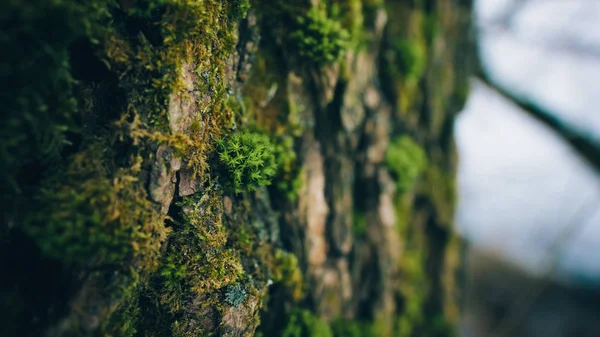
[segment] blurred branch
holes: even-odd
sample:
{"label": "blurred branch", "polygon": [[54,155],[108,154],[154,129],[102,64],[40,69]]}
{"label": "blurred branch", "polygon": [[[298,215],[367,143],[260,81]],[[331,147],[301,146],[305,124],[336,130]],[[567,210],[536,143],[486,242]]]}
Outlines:
{"label": "blurred branch", "polygon": [[475,76],[492,89],[502,96],[515,104],[531,116],[554,131],[558,135],[574,149],[579,154],[598,172],[600,172],[600,144],[584,136],[578,131],[560,121],[555,114],[528,100],[518,97],[493,81],[489,77],[479,64]]}

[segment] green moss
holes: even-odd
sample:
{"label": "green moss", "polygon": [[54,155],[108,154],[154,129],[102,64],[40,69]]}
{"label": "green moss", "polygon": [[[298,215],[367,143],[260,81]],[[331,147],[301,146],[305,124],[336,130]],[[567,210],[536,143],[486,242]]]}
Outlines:
{"label": "green moss", "polygon": [[355,320],[348,320],[338,319],[333,322],[331,326],[333,332],[333,336],[338,337],[381,337],[390,336],[386,332],[382,325],[378,321],[372,322],[361,321]]}
{"label": "green moss", "polygon": [[[52,1],[34,0],[30,1],[6,0],[0,6],[0,20],[2,27],[0,34],[0,50],[3,50],[0,71],[0,79],[6,88],[0,92],[3,112],[0,117],[0,132],[2,136],[0,143],[0,188],[3,192],[0,198],[7,214],[12,213],[18,196],[26,194],[32,181],[36,181],[44,167],[54,164],[61,159],[62,150],[69,145],[68,134],[77,133],[80,127],[77,117],[77,101],[74,92],[75,80],[70,62],[69,49],[77,39],[96,43],[104,33],[105,25],[110,18],[109,11],[115,6],[111,0],[74,1]],[[26,173],[33,169],[30,176]]]}
{"label": "green moss", "polygon": [[277,173],[277,165],[274,154],[275,150],[268,136],[255,132],[243,131],[231,135],[223,140],[217,141],[217,150],[220,162],[227,174],[227,183],[233,188],[236,193],[240,193],[244,191],[253,191],[262,186],[270,185],[272,177]]}
{"label": "green moss", "polygon": [[170,238],[168,251],[160,270],[160,300],[173,311],[178,311],[182,306],[186,297],[190,292],[200,295],[206,295],[235,282],[243,275],[244,271],[238,255],[235,250],[226,246],[228,233],[221,220],[222,205],[218,197],[209,192],[203,196],[187,198],[181,203],[183,220],[181,228],[173,232]]}
{"label": "green moss", "polygon": [[172,324],[171,333],[171,337],[207,337],[213,334],[207,333],[202,329],[198,328],[190,329],[189,327],[192,323],[193,325],[197,324],[196,322],[183,319],[185,320],[177,320]]}
{"label": "green moss", "polygon": [[366,233],[367,229],[367,222],[364,213],[360,212],[361,211],[354,210],[353,213],[353,228],[354,236],[358,237],[362,236]]}
{"label": "green moss", "polygon": [[281,334],[282,337],[333,337],[333,333],[330,326],[325,322],[308,310],[299,308],[294,308],[288,317],[287,323]]}
{"label": "green moss", "polygon": [[392,48],[395,53],[396,60],[394,64],[398,67],[398,71],[403,80],[410,83],[414,83],[421,78],[426,68],[426,53],[425,46],[417,40],[411,40],[399,38],[394,41]]}
{"label": "green moss", "polygon": [[364,24],[364,15],[367,11],[362,0],[327,0],[328,17],[341,23],[342,28],[348,32],[348,38],[346,45],[346,49],[355,51],[360,47],[366,47],[366,36]]}
{"label": "green moss", "polygon": [[[227,132],[233,119],[233,108],[229,103],[225,68],[236,42],[237,20],[245,15],[249,3],[243,0],[226,2],[215,0],[198,1],[192,0],[172,1],[154,0],[150,1],[136,1],[124,8],[131,21],[143,23],[142,31],[133,38],[115,33],[106,42],[106,58],[120,78],[122,87],[129,93],[128,120],[136,119],[140,121],[130,127],[139,141],[165,143],[175,148],[180,156],[186,159],[186,165],[194,171],[194,178],[203,178],[208,169],[208,154],[214,151],[213,143]],[[169,101],[190,102],[196,114],[193,123],[186,128],[175,132],[170,129]],[[205,99],[193,99],[182,75],[193,82],[194,89],[206,95]]]}
{"label": "green moss", "polygon": [[398,232],[398,236],[403,239],[404,247],[398,267],[399,273],[399,277],[397,281],[397,296],[402,299],[402,305],[399,309],[398,315],[395,319],[393,328],[395,337],[405,337],[414,336],[416,331],[420,331],[431,322],[425,321],[424,306],[429,293],[429,287],[430,281],[425,269],[427,258],[426,254],[427,250],[425,234],[422,230],[411,225],[413,202],[411,196],[407,194],[402,194],[397,197],[396,202],[396,215],[397,221],[396,228]]}
{"label": "green moss", "polygon": [[232,0],[231,2],[229,14],[232,21],[237,21],[241,19],[246,18],[247,13],[251,6],[249,0]]}
{"label": "green moss", "polygon": [[439,34],[440,26],[440,19],[433,14],[429,13],[424,15],[422,22],[422,32],[423,30],[425,40],[427,41],[428,45],[433,45],[434,38]]}
{"label": "green moss", "polygon": [[304,296],[303,287],[303,278],[302,273],[299,267],[297,258],[294,254],[277,249],[274,254],[271,270],[273,281],[281,284],[287,288],[292,300],[298,301]]}
{"label": "green moss", "polygon": [[[89,272],[100,269],[108,275],[106,289],[99,289],[111,296],[111,307],[102,328],[102,334],[109,336],[153,335],[187,333],[186,319],[179,310],[192,294],[206,296],[202,303],[209,307],[219,300],[219,290],[243,276],[239,246],[228,243],[228,233],[221,223],[219,198],[213,191],[196,205],[185,204],[185,215],[170,223],[174,229],[167,249],[162,245],[166,240],[165,218],[156,210],[159,206],[149,201],[145,186],[147,170],[154,160],[151,154],[158,144],[167,144],[201,180],[209,180],[207,155],[214,151],[214,140],[222,138],[229,128],[235,106],[228,104],[226,65],[236,44],[237,20],[245,16],[249,6],[247,0],[154,0],[26,1],[9,0],[0,5],[0,19],[4,28],[0,33],[0,47],[11,52],[3,54],[0,78],[11,87],[0,93],[6,114],[0,117],[3,141],[0,147],[1,188],[8,202],[18,195],[18,203],[28,208],[26,214],[11,220],[32,237],[44,255],[64,263],[73,274],[99,276]],[[202,100],[193,100],[194,124],[176,133],[170,129],[169,103],[175,98],[185,100],[192,99],[181,74],[198,75],[193,87],[204,95]],[[98,125],[81,136],[79,116],[99,115]],[[96,93],[109,87],[111,96],[119,96],[118,104],[101,100]],[[16,174],[32,170],[32,176],[42,176],[41,185]],[[28,315],[43,308],[26,307],[21,316]],[[85,57],[77,57],[81,45],[85,46]],[[40,273],[40,280],[54,276]]]}
{"label": "green moss", "polygon": [[407,136],[403,136],[393,140],[387,151],[386,158],[386,164],[390,170],[396,177],[397,186],[400,192],[406,191],[412,188],[416,183],[418,177],[424,172],[427,167],[427,159],[423,150],[420,146]]}
{"label": "green moss", "polygon": [[290,35],[291,48],[299,54],[305,62],[319,66],[322,66],[338,60],[346,49],[348,45],[350,37],[348,31],[344,29],[338,21],[333,20],[328,17],[325,11],[317,7],[312,7],[306,14],[297,18],[295,30]]}
{"label": "green moss", "polygon": [[106,266],[119,267],[123,264],[134,259],[144,261],[143,267],[152,269],[157,266],[161,245],[166,239],[168,231],[164,224],[164,217],[157,212],[152,204],[146,197],[146,193],[138,180],[141,169],[141,158],[136,156],[131,159],[130,167],[117,169],[110,167],[109,144],[99,141],[90,144],[86,150],[74,156],[65,172],[49,179],[42,187],[36,199],[36,212],[32,212],[27,218],[25,229],[35,240],[45,255],[62,261],[68,264],[76,264],[82,266]]}
{"label": "green moss", "polygon": [[372,322],[368,321],[341,319],[335,319],[332,323],[328,323],[322,320],[311,311],[300,307],[293,307],[287,318],[287,322],[280,336],[287,337],[376,337],[391,336],[379,319]]}

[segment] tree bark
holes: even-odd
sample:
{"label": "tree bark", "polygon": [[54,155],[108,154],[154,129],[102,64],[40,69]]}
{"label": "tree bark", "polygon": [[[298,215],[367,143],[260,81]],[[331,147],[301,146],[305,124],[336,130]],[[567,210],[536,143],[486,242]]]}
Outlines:
{"label": "tree bark", "polygon": [[[2,218],[2,293],[5,336],[193,336],[213,333],[222,336],[340,336],[454,336],[460,311],[461,244],[453,231],[457,155],[453,138],[453,120],[465,102],[474,54],[470,0],[385,1],[357,0],[252,2],[246,14],[246,1],[122,1],[118,4],[97,0],[92,5],[56,4],[45,14],[15,2],[5,6],[16,15],[12,34],[25,34],[24,26],[52,14],[89,15],[85,33],[64,34],[62,43],[52,45],[67,64],[69,88],[52,87],[40,97],[49,101],[58,89],[77,102],[76,110],[50,105],[51,113],[70,113],[74,123],[61,133],[72,145],[58,147],[59,156],[45,163],[33,144],[31,161],[11,161],[4,174],[17,177],[3,186],[18,186],[5,194],[15,207]],[[236,194],[216,143],[243,131],[269,135],[279,167],[271,185]],[[406,163],[391,162],[389,152],[402,138],[413,145],[397,149]],[[298,18],[324,23],[318,32],[310,31]],[[26,89],[16,88],[15,96],[33,100]],[[45,43],[48,37],[39,32],[32,40]],[[322,17],[310,18],[311,8],[319,9]],[[5,121],[21,121],[19,113],[13,113]],[[37,132],[32,125],[22,122],[27,132]],[[22,65],[22,59],[14,58],[10,66]],[[311,35],[321,44],[311,46]],[[337,51],[333,61],[322,62]],[[425,164],[416,163],[422,152]]]}

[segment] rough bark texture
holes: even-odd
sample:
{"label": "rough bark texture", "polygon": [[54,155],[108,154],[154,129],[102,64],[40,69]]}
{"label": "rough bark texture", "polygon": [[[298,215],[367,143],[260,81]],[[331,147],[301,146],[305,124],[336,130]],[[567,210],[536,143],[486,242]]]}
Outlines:
{"label": "rough bark texture", "polygon": [[[398,1],[355,0],[252,2],[249,11],[244,0],[98,1],[23,4],[9,0],[3,21],[6,48],[51,46],[36,54],[43,67],[56,67],[63,72],[36,69],[23,54],[10,54],[1,73],[9,83],[19,76],[35,76],[49,85],[18,84],[2,101],[18,97],[2,124],[16,129],[7,133],[2,149],[4,202],[13,206],[2,213],[2,336],[251,336],[258,332],[266,336],[452,336],[459,315],[457,277],[460,266],[460,245],[452,230],[456,157],[453,139],[453,118],[465,102],[471,54],[470,1],[456,0]],[[278,167],[270,186],[235,193],[231,188],[233,178],[215,144],[241,131],[269,135]],[[50,16],[69,18],[63,26],[40,28],[37,22],[53,22]],[[401,155],[402,162],[393,161],[390,150]],[[302,19],[316,22],[316,33]],[[14,156],[20,148],[25,158]]]}

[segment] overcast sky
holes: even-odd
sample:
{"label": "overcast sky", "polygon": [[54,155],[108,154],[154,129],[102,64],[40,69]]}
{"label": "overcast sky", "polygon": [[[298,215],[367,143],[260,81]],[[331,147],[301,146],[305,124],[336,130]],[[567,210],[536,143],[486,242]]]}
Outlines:
{"label": "overcast sky", "polygon": [[[600,176],[595,172],[552,132],[477,82],[473,82],[471,97],[456,123],[457,141],[460,155],[459,176],[459,208],[456,218],[459,231],[474,242],[498,251],[534,272],[543,273],[550,245],[561,241],[560,276],[572,280],[600,279]],[[484,63],[498,82],[531,98],[549,108],[565,121],[590,137],[600,140],[600,61],[593,53],[600,54],[600,1],[572,0],[529,0],[529,5],[523,6],[513,18],[509,31],[490,28],[490,23],[500,17],[512,0],[476,0],[476,15],[479,25],[486,33],[481,35],[481,53]],[[566,46],[571,50],[557,49],[556,45]]]}

